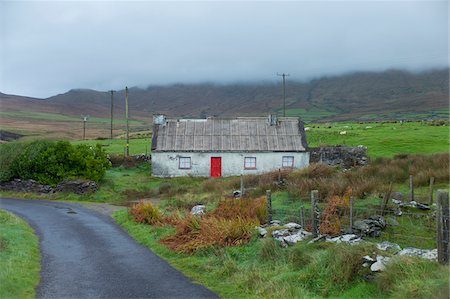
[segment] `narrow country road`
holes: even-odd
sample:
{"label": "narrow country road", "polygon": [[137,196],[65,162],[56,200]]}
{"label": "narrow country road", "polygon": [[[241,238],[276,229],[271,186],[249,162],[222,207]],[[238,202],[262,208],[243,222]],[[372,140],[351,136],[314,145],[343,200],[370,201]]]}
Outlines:
{"label": "narrow country road", "polygon": [[109,217],[95,212],[75,203],[66,203],[37,200],[0,199],[0,208],[13,212],[27,221],[36,231],[40,239],[40,244],[42,260],[41,280],[37,290],[37,298],[158,298],[217,298],[216,294],[202,286],[192,282],[162,259],[146,248],[138,244]]}

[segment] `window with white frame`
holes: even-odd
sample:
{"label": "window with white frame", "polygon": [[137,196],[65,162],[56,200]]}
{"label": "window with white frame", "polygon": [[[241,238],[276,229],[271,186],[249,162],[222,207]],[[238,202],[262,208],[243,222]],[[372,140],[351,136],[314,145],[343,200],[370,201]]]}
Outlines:
{"label": "window with white frame", "polygon": [[189,157],[180,157],[179,160],[179,169],[191,169],[191,158]]}
{"label": "window with white frame", "polygon": [[244,160],[244,169],[256,169],[256,157],[245,157]]}
{"label": "window with white frame", "polygon": [[285,168],[293,168],[294,166],[294,157],[292,156],[283,156],[282,159],[282,167]]}

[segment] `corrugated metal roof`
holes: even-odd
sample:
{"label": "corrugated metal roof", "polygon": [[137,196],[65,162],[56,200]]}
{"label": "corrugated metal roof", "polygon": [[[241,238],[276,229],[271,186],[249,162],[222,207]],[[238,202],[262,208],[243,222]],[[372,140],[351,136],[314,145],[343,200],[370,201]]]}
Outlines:
{"label": "corrugated metal roof", "polygon": [[290,117],[279,117],[277,125],[271,126],[267,117],[239,117],[225,119],[219,118],[197,119],[166,119],[165,124],[158,124],[154,125],[153,135],[153,143],[152,147],[154,151],[184,151],[207,152],[230,152],[279,151],[292,152],[305,151],[307,146],[303,124],[298,118]]}

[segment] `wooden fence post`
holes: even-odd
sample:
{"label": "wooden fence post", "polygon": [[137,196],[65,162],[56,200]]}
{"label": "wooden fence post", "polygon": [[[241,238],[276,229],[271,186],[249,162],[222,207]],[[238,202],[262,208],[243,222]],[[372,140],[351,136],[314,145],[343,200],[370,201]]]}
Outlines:
{"label": "wooden fence post", "polygon": [[305,229],[305,219],[304,208],[305,207],[301,206],[300,215],[301,219],[299,220],[301,220],[300,223],[302,227],[302,229]]}
{"label": "wooden fence post", "polygon": [[409,181],[410,197],[410,201],[414,201],[414,192],[413,177],[411,174],[409,177]]}
{"label": "wooden fence post", "polygon": [[392,190],[392,183],[390,183],[388,191],[385,194],[383,200],[381,212],[381,215],[384,216],[389,200],[391,196]]}
{"label": "wooden fence post", "polygon": [[266,190],[267,207],[268,211],[268,224],[270,224],[272,220],[272,203],[271,194],[271,190]]}
{"label": "wooden fence post", "polygon": [[312,190],[311,193],[311,202],[312,208],[311,206],[312,218],[312,222],[313,236],[314,238],[318,237],[320,233],[319,228],[319,217],[318,198],[318,190]]}
{"label": "wooden fence post", "polygon": [[349,206],[350,210],[350,230],[352,230],[353,226],[353,206],[354,200],[353,196],[351,197],[350,198]]}
{"label": "wooden fence post", "polygon": [[433,196],[434,180],[435,180],[434,177],[430,177],[429,190],[429,200],[428,204],[431,206],[433,203]]}
{"label": "wooden fence post", "polygon": [[436,215],[437,221],[437,232],[438,262],[444,265],[449,265],[449,232],[450,228],[449,217],[449,196],[447,190],[437,190],[437,211]]}

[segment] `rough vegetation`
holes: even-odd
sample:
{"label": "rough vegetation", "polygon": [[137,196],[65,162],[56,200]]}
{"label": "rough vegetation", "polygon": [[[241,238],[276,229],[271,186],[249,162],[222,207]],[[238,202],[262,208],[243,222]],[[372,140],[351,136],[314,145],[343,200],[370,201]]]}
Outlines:
{"label": "rough vegetation", "polygon": [[78,145],[74,146],[66,141],[49,141],[42,140],[30,142],[13,142],[0,145],[0,181],[9,181],[16,178],[21,179],[32,179],[44,184],[54,185],[66,179],[73,178],[83,178],[91,180],[98,181],[104,176],[105,172],[110,166],[105,153],[100,146],[91,147],[84,145]]}

